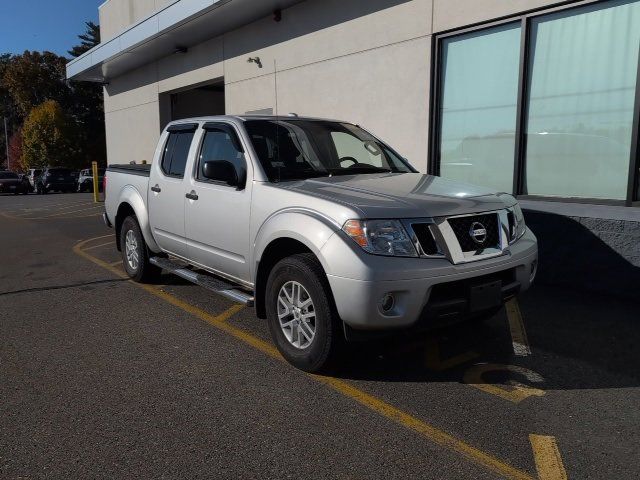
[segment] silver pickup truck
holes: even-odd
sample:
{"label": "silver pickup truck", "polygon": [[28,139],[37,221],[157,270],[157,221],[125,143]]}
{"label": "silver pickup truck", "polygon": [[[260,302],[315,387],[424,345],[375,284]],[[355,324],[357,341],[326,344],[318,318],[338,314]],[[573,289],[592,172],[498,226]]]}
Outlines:
{"label": "silver pickup truck", "polygon": [[391,147],[360,127],[346,122],[296,117],[221,116],[174,121],[163,131],[151,165],[110,165],[106,172],[106,224],[115,228],[116,242],[128,275],[136,281],[149,281],[165,270],[255,309],[257,317],[267,320],[275,343],[286,360],[305,371],[318,371],[327,366],[344,343],[387,331],[425,328],[439,323],[492,316],[505,301],[530,287],[537,269],[537,240],[525,224],[521,208],[512,196],[419,173]]}

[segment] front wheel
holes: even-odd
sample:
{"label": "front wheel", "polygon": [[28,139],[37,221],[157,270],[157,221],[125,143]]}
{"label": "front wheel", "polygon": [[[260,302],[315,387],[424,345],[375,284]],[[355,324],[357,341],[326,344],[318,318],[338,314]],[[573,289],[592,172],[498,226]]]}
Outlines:
{"label": "front wheel", "polygon": [[138,282],[149,282],[158,278],[161,272],[160,268],[150,263],[148,249],[139,225],[135,217],[129,216],[123,222],[120,234],[120,243],[124,268],[129,277]]}
{"label": "front wheel", "polygon": [[282,260],[275,265],[267,281],[265,298],[267,315],[271,335],[279,351],[288,362],[300,369],[309,372],[317,372],[327,369],[337,357],[343,339],[340,322],[332,300],[329,285],[321,265],[313,254],[298,254]]}

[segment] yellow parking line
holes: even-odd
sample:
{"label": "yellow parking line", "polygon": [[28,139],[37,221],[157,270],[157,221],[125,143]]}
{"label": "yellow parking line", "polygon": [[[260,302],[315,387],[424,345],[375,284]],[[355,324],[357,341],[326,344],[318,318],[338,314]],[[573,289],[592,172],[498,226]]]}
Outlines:
{"label": "yellow parking line", "polygon": [[551,436],[547,436],[530,434],[529,438],[533,450],[536,467],[538,474],[539,480],[567,480],[567,474],[563,464],[555,438]]}
{"label": "yellow parking line", "polygon": [[89,250],[96,249],[106,246],[113,246],[115,242],[111,241],[109,242],[107,242],[96,245],[93,245],[84,249],[85,251]]}
{"label": "yellow parking line", "polygon": [[531,351],[521,313],[517,300],[513,298],[506,303],[505,306],[511,334],[513,350],[516,356],[526,356],[531,355]]}
{"label": "yellow parking line", "polygon": [[425,367],[431,370],[440,372],[451,369],[477,358],[479,354],[473,351],[467,351],[447,359],[441,359],[440,348],[437,339],[430,338],[427,342],[425,349]]}
{"label": "yellow parking line", "polygon": [[[352,385],[340,379],[316,375],[308,375],[312,378],[330,387],[339,393],[357,402],[363,406],[404,427],[411,430],[434,443],[457,453],[474,463],[484,467],[505,478],[527,480],[534,480],[532,476],[485,452],[447,433]],[[213,315],[174,296],[149,285],[136,283],[140,288],[186,312],[222,330],[258,350],[279,361],[284,361],[277,349],[271,344],[253,335],[226,322],[226,320],[244,308],[242,305],[235,305],[218,315]],[[78,243],[73,249],[75,253],[92,262],[108,270],[120,278],[127,278],[126,274],[107,263],[85,252],[83,246],[95,239],[90,239],[85,242]]]}
{"label": "yellow parking line", "polygon": [[59,205],[53,208],[58,211],[66,210],[79,207],[93,205],[93,202],[84,202],[80,203],[64,205]]}
{"label": "yellow parking line", "polygon": [[112,232],[111,234],[104,235],[92,238],[93,239],[85,240],[79,240],[76,245],[77,246],[81,246],[83,247],[88,244],[95,241],[105,239],[103,238],[108,238],[113,236]]}
{"label": "yellow parking line", "polygon": [[118,266],[122,264],[122,260],[120,260],[107,264],[111,267],[115,267]]}
{"label": "yellow parking line", "polygon": [[104,206],[100,205],[94,205],[96,206],[89,207],[84,209],[67,212],[65,212],[49,215],[45,218],[60,217],[58,216],[69,215],[75,213],[79,213],[86,212],[92,210],[96,208],[101,208]]}

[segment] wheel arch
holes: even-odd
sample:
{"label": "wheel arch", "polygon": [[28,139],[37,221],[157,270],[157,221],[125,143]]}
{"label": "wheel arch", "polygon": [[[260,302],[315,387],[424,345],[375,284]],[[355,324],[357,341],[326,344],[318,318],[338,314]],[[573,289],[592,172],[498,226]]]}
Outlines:
{"label": "wheel arch", "polygon": [[287,237],[280,237],[269,243],[265,249],[258,264],[255,279],[254,296],[255,307],[257,318],[266,319],[266,306],[265,302],[266,286],[269,275],[275,265],[281,260],[296,254],[306,253],[313,254],[317,259],[317,255],[306,245],[302,242],[293,238]]}
{"label": "wheel arch", "polygon": [[116,236],[117,249],[121,251],[120,238],[120,234],[123,222],[126,217],[132,215],[136,217],[146,244],[151,251],[158,253],[161,251],[154,239],[151,230],[146,206],[139,192],[131,186],[127,186],[123,190],[120,196],[120,201],[115,218],[114,224]]}

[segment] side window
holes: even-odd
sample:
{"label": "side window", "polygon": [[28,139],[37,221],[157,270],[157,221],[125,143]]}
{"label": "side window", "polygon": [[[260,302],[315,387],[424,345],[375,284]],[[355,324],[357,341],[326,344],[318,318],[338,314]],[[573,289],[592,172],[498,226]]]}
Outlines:
{"label": "side window", "polygon": [[197,180],[203,181],[207,181],[203,173],[203,169],[205,162],[212,161],[219,161],[223,160],[232,164],[236,171],[239,179],[246,179],[246,165],[245,158],[238,139],[234,132],[223,127],[219,128],[211,128],[206,131],[200,154],[198,169],[196,175]]}
{"label": "side window", "polygon": [[169,137],[166,143],[161,164],[161,168],[166,175],[177,177],[183,177],[188,157],[189,150],[195,133],[191,131],[179,131],[170,133]]}
{"label": "side window", "polygon": [[353,158],[360,164],[365,164],[381,168],[387,166],[382,164],[384,159],[382,152],[376,147],[370,143],[366,143],[351,134],[343,132],[332,132],[331,135],[333,141],[338,155],[338,159],[343,159],[347,158],[350,160],[343,160],[340,166],[344,168],[353,165]]}

